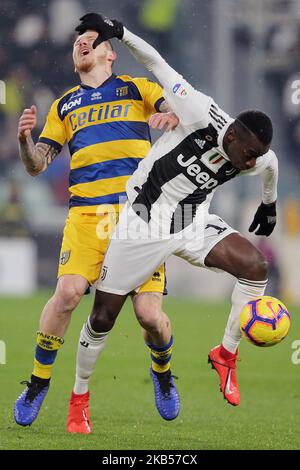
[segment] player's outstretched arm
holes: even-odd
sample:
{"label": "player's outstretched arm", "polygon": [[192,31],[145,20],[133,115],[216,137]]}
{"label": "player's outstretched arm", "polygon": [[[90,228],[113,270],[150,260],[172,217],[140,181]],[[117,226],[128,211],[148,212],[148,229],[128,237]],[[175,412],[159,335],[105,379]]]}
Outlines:
{"label": "player's outstretched arm", "polygon": [[208,96],[194,89],[179,73],[175,71],[153,47],[141,38],[124,28],[124,33],[122,41],[138,61],[154,74],[164,88],[164,95],[172,109],[176,113],[183,124],[189,124],[195,122],[200,121],[203,116],[206,112],[211,100]]}
{"label": "player's outstretched arm", "polygon": [[31,176],[35,176],[46,170],[50,163],[52,162],[59,152],[48,144],[42,143],[38,143],[35,145],[31,136],[31,131],[35,128],[37,120],[36,115],[37,113],[36,106],[32,105],[31,108],[25,109],[19,121],[18,130],[19,151],[20,157],[27,171]]}
{"label": "player's outstretched arm", "polygon": [[99,36],[93,45],[94,48],[103,41],[113,38],[117,38],[122,41],[138,61],[154,74],[164,88],[164,95],[172,109],[178,116],[182,124],[188,125],[200,121],[204,117],[211,102],[211,98],[193,88],[180,74],[175,71],[151,45],[136,35],[127,30],[119,21],[110,19],[95,13],[90,13],[81,18],[81,24],[75,29],[80,33],[90,29],[97,31]]}
{"label": "player's outstretched arm", "polygon": [[92,47],[95,48],[102,42],[114,38],[120,39],[129,49],[139,62],[145,66],[148,70],[154,73],[163,85],[167,82],[169,77],[166,76],[165,69],[176,73],[164,60],[156,50],[148,43],[127,30],[122,23],[116,20],[112,20],[100,14],[93,13],[89,13],[80,18],[81,24],[75,28],[81,34],[88,29],[96,30],[99,34]]}

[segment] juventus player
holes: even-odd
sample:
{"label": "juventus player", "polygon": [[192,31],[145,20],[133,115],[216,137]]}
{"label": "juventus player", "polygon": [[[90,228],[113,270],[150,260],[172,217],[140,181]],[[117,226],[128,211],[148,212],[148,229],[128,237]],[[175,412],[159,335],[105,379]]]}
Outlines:
{"label": "juventus player", "polygon": [[[267,261],[259,251],[245,238],[216,215],[209,214],[208,209],[215,190],[221,185],[240,175],[260,175],[262,179],[262,202],[249,229],[259,235],[270,236],[275,226],[278,170],[276,154],[269,148],[272,138],[272,124],[268,116],[259,111],[243,111],[235,120],[218,107],[212,98],[194,89],[184,78],[171,68],[153,47],[123,27],[122,23],[89,13],[83,20],[91,23],[104,41],[117,36],[141,64],[153,73],[163,86],[165,98],[180,120],[180,125],[171,133],[166,133],[159,139],[139,166],[127,184],[128,203],[122,213],[104,260],[94,306],[89,320],[93,330],[100,333],[110,331],[128,294],[147,279],[172,253],[199,267],[227,272],[236,277],[237,281],[232,294],[232,306],[222,343],[211,350],[208,357],[210,362],[219,375],[221,390],[227,401],[233,405],[240,405],[240,396],[236,372],[237,349],[241,338],[239,326],[239,314],[243,306],[252,298],[263,295],[267,281]],[[161,402],[169,403],[170,408],[178,397],[171,375],[168,380],[168,386],[158,384],[151,369],[151,376],[154,383],[157,409]],[[156,318],[152,318],[152,328],[155,329]],[[141,232],[137,236],[137,226]]]}

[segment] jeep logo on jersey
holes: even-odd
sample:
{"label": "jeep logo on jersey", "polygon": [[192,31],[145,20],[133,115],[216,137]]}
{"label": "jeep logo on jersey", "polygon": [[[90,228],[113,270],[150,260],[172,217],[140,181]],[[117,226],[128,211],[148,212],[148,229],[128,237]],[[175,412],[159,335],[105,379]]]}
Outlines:
{"label": "jeep logo on jersey", "polygon": [[61,114],[62,113],[71,109],[75,106],[79,106],[81,103],[82,98],[78,98],[74,100],[64,104],[61,110]]}
{"label": "jeep logo on jersey", "polygon": [[183,159],[185,158],[181,153],[177,158],[178,163],[183,167],[186,168],[187,174],[195,178],[195,180],[201,189],[205,189],[209,190],[213,188],[218,185],[218,181],[210,176],[207,172],[203,171],[201,167],[198,163],[194,163],[197,161],[197,157],[195,155],[191,157],[187,160]]}

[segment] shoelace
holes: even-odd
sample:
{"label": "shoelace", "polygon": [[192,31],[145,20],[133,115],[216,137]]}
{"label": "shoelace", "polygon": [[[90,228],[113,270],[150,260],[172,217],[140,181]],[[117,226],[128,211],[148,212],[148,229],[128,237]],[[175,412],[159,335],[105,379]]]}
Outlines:
{"label": "shoelace", "polygon": [[161,374],[157,374],[158,379],[162,393],[165,395],[170,395],[171,389],[172,387],[173,389],[174,385],[171,380],[172,378],[177,380],[178,378],[177,376],[173,375],[168,371],[168,372]]}
{"label": "shoelace", "polygon": [[33,401],[45,387],[46,386],[42,386],[36,383],[32,383],[27,381],[23,381],[19,383],[28,387],[28,390],[26,394],[25,401],[26,402],[33,402]]}

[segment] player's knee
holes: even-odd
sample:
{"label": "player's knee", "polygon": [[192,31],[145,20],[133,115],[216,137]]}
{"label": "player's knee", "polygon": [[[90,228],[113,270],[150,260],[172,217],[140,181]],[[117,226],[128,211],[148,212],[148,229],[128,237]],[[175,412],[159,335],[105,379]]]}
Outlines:
{"label": "player's knee", "polygon": [[149,333],[155,335],[159,334],[161,331],[161,318],[157,315],[151,315],[153,316],[141,317],[138,319],[141,326]]}
{"label": "player's knee", "polygon": [[256,252],[251,256],[251,261],[248,260],[245,267],[243,271],[239,277],[240,277],[251,280],[263,280],[267,279],[268,275],[268,262],[266,258],[258,251],[254,251]]}
{"label": "player's knee", "polygon": [[110,305],[103,304],[99,306],[94,306],[92,312],[90,316],[90,321],[92,329],[97,332],[105,332],[110,331],[113,327],[118,314]]}
{"label": "player's knee", "polygon": [[61,307],[60,310],[64,312],[72,312],[77,306],[81,298],[84,293],[84,289],[80,286],[71,278],[61,278],[58,285],[55,295],[56,298]]}
{"label": "player's knee", "polygon": [[256,263],[255,269],[256,271],[256,279],[260,280],[264,280],[267,279],[268,275],[268,262],[266,258],[261,254],[260,255]]}
{"label": "player's knee", "polygon": [[149,333],[156,334],[160,332],[163,319],[163,313],[159,307],[154,307],[145,303],[140,303],[135,306],[135,313],[138,320],[141,326]]}

